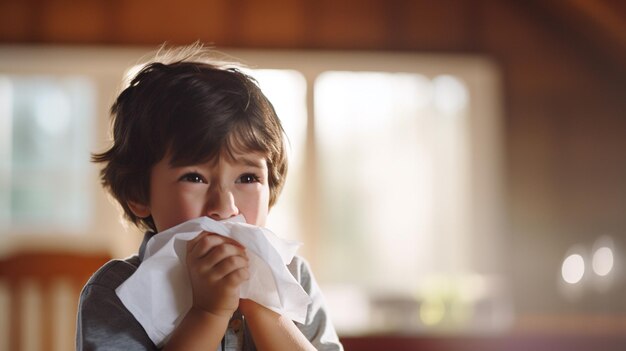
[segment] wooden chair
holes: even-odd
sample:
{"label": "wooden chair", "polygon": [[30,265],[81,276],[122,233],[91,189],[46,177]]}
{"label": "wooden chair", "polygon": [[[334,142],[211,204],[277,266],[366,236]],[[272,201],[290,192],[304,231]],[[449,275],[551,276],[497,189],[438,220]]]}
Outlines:
{"label": "wooden chair", "polygon": [[[90,276],[102,265],[110,259],[109,255],[101,254],[89,255],[85,254],[54,252],[19,252],[0,260],[0,280],[4,282],[8,288],[10,302],[8,343],[10,351],[23,351],[22,338],[22,332],[24,311],[22,311],[23,301],[22,289],[26,281],[31,281],[35,283],[40,293],[42,305],[39,314],[42,350],[52,350],[55,336],[53,327],[55,322],[54,310],[52,294],[54,286],[59,280],[69,281],[72,289],[72,294],[77,298],[80,291]],[[78,300],[74,306],[75,315]],[[75,330],[75,326],[71,326],[71,330]]]}

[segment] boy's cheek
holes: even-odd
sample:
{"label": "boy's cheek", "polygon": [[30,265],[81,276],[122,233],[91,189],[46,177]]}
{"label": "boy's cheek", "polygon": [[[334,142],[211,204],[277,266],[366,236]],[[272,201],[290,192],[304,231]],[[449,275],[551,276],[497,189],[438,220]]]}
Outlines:
{"label": "boy's cheek", "polygon": [[266,219],[267,215],[267,211],[265,211],[261,208],[243,208],[245,209],[240,209],[240,213],[245,217],[247,223],[258,226],[264,226]]}
{"label": "boy's cheek", "polygon": [[154,213],[153,218],[157,227],[158,231],[163,231],[182,223],[205,215],[200,208],[190,207],[184,203],[180,204],[172,201],[171,206],[165,207]]}
{"label": "boy's cheek", "polygon": [[247,223],[258,226],[264,226],[267,218],[268,210],[268,205],[267,201],[263,202],[259,202],[254,204],[243,204],[239,207],[239,211],[245,218]]}

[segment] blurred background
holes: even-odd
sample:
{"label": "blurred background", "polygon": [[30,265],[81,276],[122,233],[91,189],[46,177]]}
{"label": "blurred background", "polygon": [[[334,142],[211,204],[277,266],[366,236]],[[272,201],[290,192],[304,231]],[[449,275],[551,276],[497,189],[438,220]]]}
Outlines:
{"label": "blurred background", "polygon": [[78,292],[90,274],[109,258],[123,258],[135,252],[143,235],[122,220],[119,209],[98,184],[98,167],[89,163],[90,153],[103,151],[110,143],[108,110],[126,78],[162,44],[187,45],[198,40],[245,64],[275,106],[290,140],[290,172],[286,187],[271,215],[268,227],[281,236],[305,242],[300,252],[312,265],[347,350],[622,350],[626,345],[625,255],[626,205],[626,3],[618,0],[333,0],[218,0],[144,1],[0,0],[0,350],[72,350]]}

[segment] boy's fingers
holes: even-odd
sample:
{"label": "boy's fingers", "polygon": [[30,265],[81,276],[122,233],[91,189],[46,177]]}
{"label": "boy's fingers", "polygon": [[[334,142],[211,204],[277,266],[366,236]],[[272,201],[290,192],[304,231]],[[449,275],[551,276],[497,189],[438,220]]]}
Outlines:
{"label": "boy's fingers", "polygon": [[248,260],[240,256],[231,256],[224,259],[217,264],[216,265],[213,270],[213,275],[214,279],[219,280],[225,279],[231,275],[235,272],[241,272],[234,276],[248,276],[248,268],[249,264]]}
{"label": "boy's fingers", "polygon": [[224,237],[225,242],[226,242],[232,245],[239,247],[243,249],[245,249],[245,247],[237,241],[233,239],[228,237],[222,236],[223,239]]}
{"label": "boy's fingers", "polygon": [[220,264],[225,261],[236,258],[239,259],[243,259],[246,265],[247,265],[249,261],[244,249],[234,245],[228,243],[224,243],[214,247],[205,255],[201,257],[203,270],[208,271],[212,269]]}
{"label": "boy's fingers", "polygon": [[204,255],[213,247],[220,244],[224,243],[228,243],[235,246],[245,249],[245,247],[235,240],[218,234],[217,234],[204,231],[199,234],[193,239],[187,242],[187,253],[196,252],[200,255]]}
{"label": "boy's fingers", "polygon": [[196,244],[206,235],[206,232],[200,232],[196,237],[192,239],[187,242],[187,252],[191,252]]}
{"label": "boy's fingers", "polygon": [[193,239],[187,242],[187,251],[188,255],[201,256],[205,254],[214,246],[218,245],[224,242],[223,237],[216,234],[203,231],[199,234]]}
{"label": "boy's fingers", "polygon": [[231,286],[236,286],[248,280],[249,280],[250,276],[249,271],[247,268],[241,268],[231,272],[225,276],[224,275],[223,279],[226,283],[227,284]]}

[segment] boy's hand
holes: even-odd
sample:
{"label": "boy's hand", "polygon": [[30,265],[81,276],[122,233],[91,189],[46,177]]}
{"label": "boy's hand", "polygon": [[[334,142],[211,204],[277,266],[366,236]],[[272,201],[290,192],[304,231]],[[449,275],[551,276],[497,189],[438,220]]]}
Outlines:
{"label": "boy's hand", "polygon": [[206,232],[202,232],[195,238],[187,243],[187,256],[186,261],[191,283],[193,295],[193,303],[192,307],[218,316],[230,318],[239,305],[239,289],[241,284],[249,278],[248,265],[249,261],[244,248],[237,242],[229,238]]}

